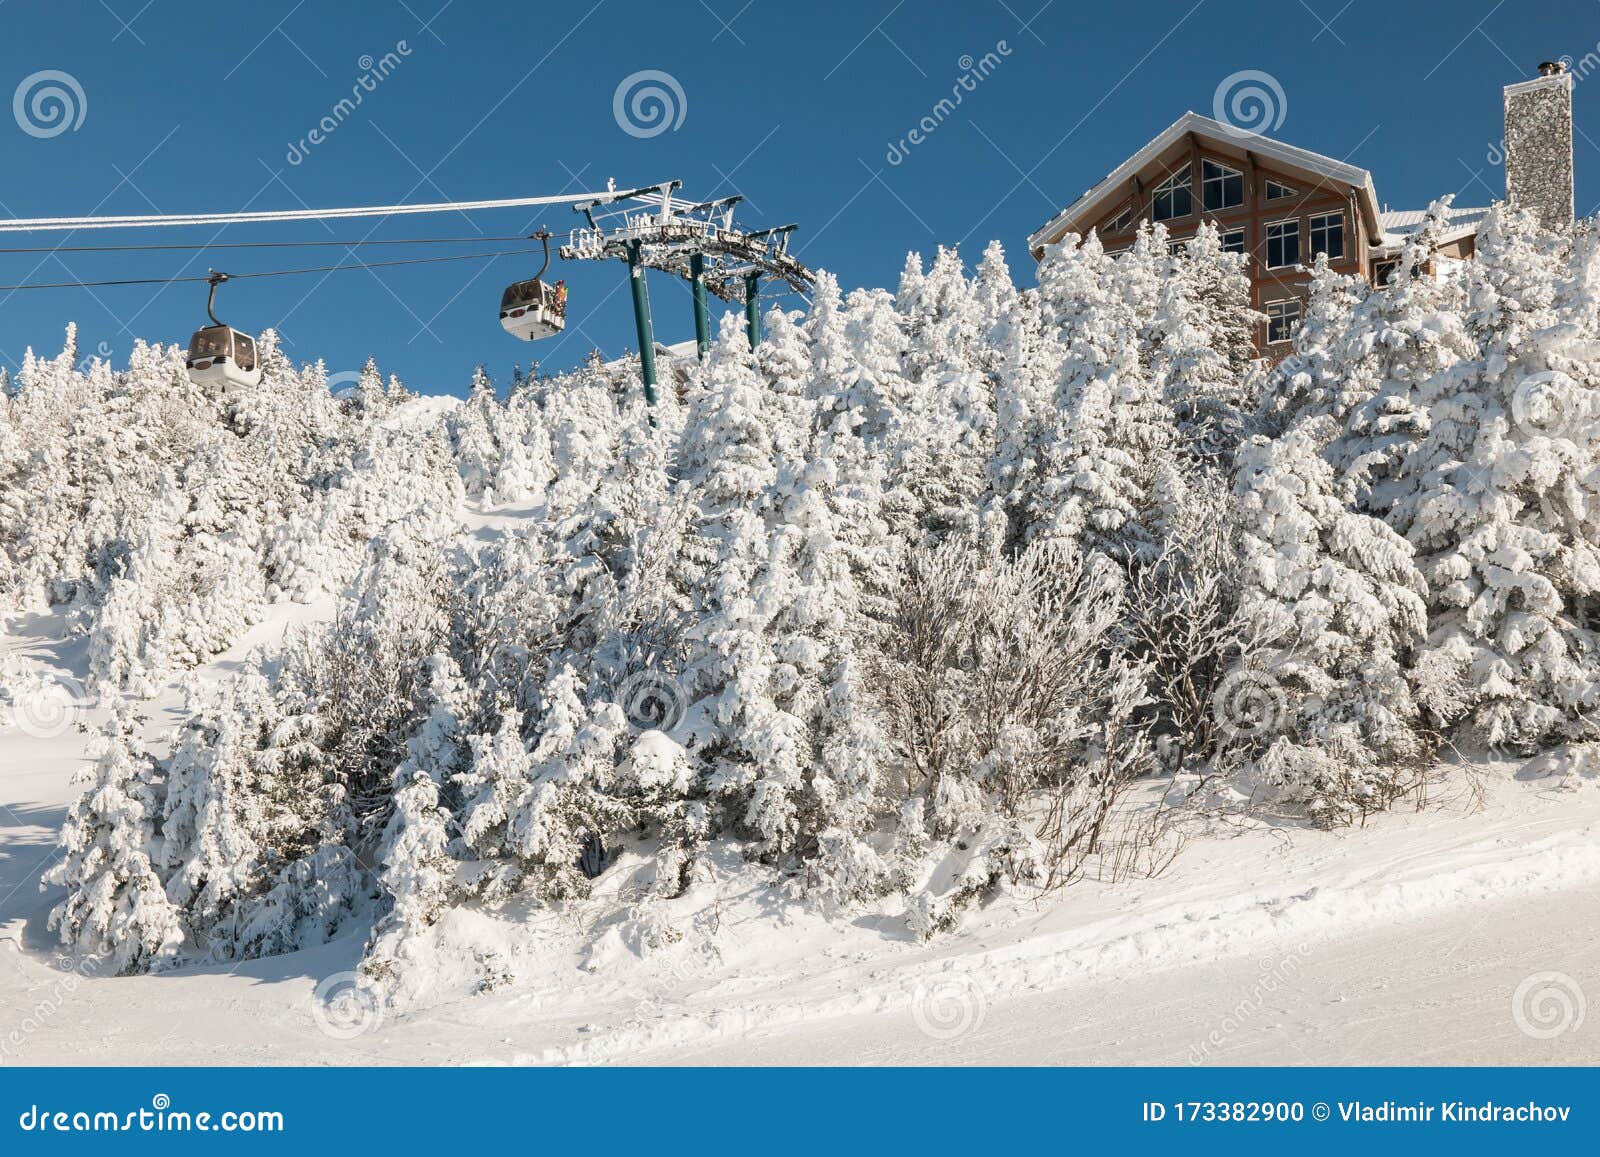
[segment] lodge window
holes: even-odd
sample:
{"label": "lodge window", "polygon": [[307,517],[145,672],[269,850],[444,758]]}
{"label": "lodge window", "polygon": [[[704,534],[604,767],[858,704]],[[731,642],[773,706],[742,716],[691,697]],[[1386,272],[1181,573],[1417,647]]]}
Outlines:
{"label": "lodge window", "polygon": [[1205,159],[1202,163],[1202,188],[1204,209],[1210,211],[1232,208],[1242,205],[1244,201],[1243,173]]}
{"label": "lodge window", "polygon": [[1135,207],[1131,202],[1107,225],[1107,231],[1114,233],[1124,231],[1132,226],[1135,214]]}
{"label": "lodge window", "polygon": [[1191,167],[1186,165],[1155,187],[1152,199],[1152,216],[1155,221],[1164,221],[1189,216],[1192,212]]}
{"label": "lodge window", "polygon": [[1374,266],[1373,279],[1373,284],[1382,289],[1392,284],[1398,271],[1399,260],[1387,260],[1378,263]]}
{"label": "lodge window", "polygon": [[1168,246],[1169,255],[1179,255],[1184,252],[1189,242],[1189,237],[1169,241]]}
{"label": "lodge window", "polygon": [[1268,268],[1281,268],[1299,265],[1300,251],[1299,224],[1297,220],[1290,220],[1266,225],[1267,264]]}
{"label": "lodge window", "polygon": [[1267,303],[1266,307],[1267,321],[1267,340],[1270,345],[1290,341],[1301,318],[1301,303],[1297,300],[1284,300]]}
{"label": "lodge window", "polygon": [[1344,257],[1344,219],[1342,211],[1310,216],[1309,223],[1311,250],[1314,255],[1318,253],[1326,254],[1329,259],[1338,259]]}
{"label": "lodge window", "polygon": [[1220,246],[1223,252],[1232,253],[1242,253],[1246,252],[1245,239],[1245,230],[1241,228],[1219,232],[1219,238]]}
{"label": "lodge window", "polygon": [[1295,196],[1296,190],[1279,182],[1268,180],[1266,184],[1265,196],[1267,200],[1275,200]]}

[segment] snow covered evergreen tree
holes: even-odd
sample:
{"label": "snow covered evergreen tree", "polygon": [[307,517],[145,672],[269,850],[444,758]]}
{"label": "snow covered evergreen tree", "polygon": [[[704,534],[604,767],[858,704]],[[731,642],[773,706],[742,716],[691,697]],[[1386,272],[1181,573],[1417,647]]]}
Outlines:
{"label": "snow covered evergreen tree", "polygon": [[1273,642],[1250,666],[1237,669],[1219,688],[1215,706],[1223,731],[1259,750],[1257,772],[1266,783],[1307,806],[1322,823],[1337,824],[1382,807],[1415,781],[1426,752],[1405,669],[1426,628],[1423,579],[1414,564],[1410,545],[1380,520],[1353,510],[1348,483],[1341,484],[1321,456],[1315,432],[1299,427],[1275,441],[1257,437],[1241,449],[1236,486],[1242,530],[1244,592],[1239,614],[1251,623],[1250,633]]}
{"label": "snow covered evergreen tree", "polygon": [[1418,664],[1425,703],[1443,725],[1465,719],[1479,742],[1524,752],[1566,736],[1588,734],[1587,717],[1600,693],[1600,662],[1586,607],[1600,585],[1595,539],[1597,430],[1591,398],[1599,382],[1589,350],[1597,334],[1593,311],[1597,278],[1593,256],[1567,275],[1565,240],[1539,234],[1527,216],[1497,207],[1483,225],[1478,260],[1467,272],[1468,324],[1483,352],[1423,381],[1420,393],[1433,418],[1429,434],[1405,463],[1406,500],[1394,515],[1417,548],[1430,589],[1430,638]]}
{"label": "snow covered evergreen tree", "polygon": [[1137,285],[1156,278],[1155,265],[1167,259],[1148,244],[1111,261],[1093,234],[1079,245],[1073,236],[1054,246],[1041,266],[1041,292],[1047,324],[1054,326],[1063,357],[1054,397],[1055,430],[1044,450],[1042,478],[1035,501],[1035,531],[1128,564],[1154,556],[1163,533],[1164,507],[1177,501],[1176,424],[1172,410],[1150,368],[1139,359],[1141,321],[1119,289],[1122,276]]}
{"label": "snow covered evergreen tree", "polygon": [[119,706],[100,738],[96,760],[86,774],[90,784],[69,811],[59,839],[65,855],[46,872],[42,886],[65,885],[69,894],[51,912],[49,923],[64,944],[85,955],[110,955],[120,972],[143,971],[172,958],[185,937],[179,911],[169,899],[151,861],[156,835],[157,777],[151,760],[136,748],[132,736],[137,721]]}

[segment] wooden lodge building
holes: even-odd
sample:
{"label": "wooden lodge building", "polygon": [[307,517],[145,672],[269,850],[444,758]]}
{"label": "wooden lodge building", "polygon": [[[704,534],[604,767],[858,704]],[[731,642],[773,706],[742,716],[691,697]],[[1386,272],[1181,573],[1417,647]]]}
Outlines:
{"label": "wooden lodge building", "polygon": [[[1129,248],[1142,221],[1163,223],[1175,247],[1194,234],[1202,221],[1214,222],[1225,249],[1247,254],[1253,307],[1265,316],[1258,329],[1257,348],[1262,356],[1274,359],[1285,355],[1301,315],[1314,256],[1325,252],[1331,269],[1386,284],[1406,238],[1422,224],[1425,210],[1393,212],[1382,206],[1369,171],[1189,111],[1030,236],[1029,248],[1037,262],[1048,245],[1095,231],[1109,254]],[[1551,226],[1572,222],[1571,76],[1560,63],[1545,63],[1536,78],[1505,88],[1507,199],[1535,210]],[[1471,259],[1484,208],[1453,208],[1444,242],[1436,257],[1442,261]]]}

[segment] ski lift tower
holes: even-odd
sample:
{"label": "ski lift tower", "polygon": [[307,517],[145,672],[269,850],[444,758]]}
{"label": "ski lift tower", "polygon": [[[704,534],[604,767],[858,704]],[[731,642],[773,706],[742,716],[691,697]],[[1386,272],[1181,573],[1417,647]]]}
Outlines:
{"label": "ski lift tower", "polygon": [[752,349],[760,343],[760,290],[763,280],[782,282],[792,290],[805,293],[814,284],[815,275],[786,251],[796,224],[751,231],[738,228],[733,220],[741,195],[694,203],[674,195],[682,182],[671,182],[573,206],[587,218],[588,226],[574,230],[559,252],[563,259],[621,259],[628,264],[647,405],[656,404],[656,379],[653,330],[644,276],[645,269],[656,269],[688,280],[692,290],[698,356],[703,362],[711,345],[706,293],[731,303],[744,302],[747,333]]}

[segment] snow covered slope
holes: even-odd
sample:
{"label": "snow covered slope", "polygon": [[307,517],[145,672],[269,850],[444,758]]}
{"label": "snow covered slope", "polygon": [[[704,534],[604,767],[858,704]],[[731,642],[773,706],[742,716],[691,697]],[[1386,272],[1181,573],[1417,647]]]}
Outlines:
{"label": "snow covered slope", "polygon": [[[1600,793],[1561,791],[1553,780],[1518,779],[1516,764],[1485,765],[1445,796],[1340,833],[1252,825],[1201,832],[1163,877],[1117,885],[1082,882],[1036,906],[1006,898],[973,915],[958,934],[925,945],[886,913],[831,917],[777,899],[760,875],[732,853],[715,861],[717,883],[620,919],[615,914],[643,857],[626,848],[595,897],[557,911],[457,909],[444,919],[408,991],[376,995],[349,975],[362,951],[358,937],[267,960],[122,979],[58,956],[43,921],[56,896],[37,891],[87,740],[80,732],[33,736],[13,726],[0,733],[0,1005],[11,1011],[0,1030],[0,1063],[1353,1063],[1586,1063],[1600,1060],[1600,1029],[1581,1015],[1584,991],[1600,983]],[[14,625],[9,662],[70,676],[82,659],[51,617]],[[205,669],[211,675],[235,667],[246,649],[329,605],[279,607],[246,641]],[[176,700],[171,688],[149,705],[153,729]],[[691,930],[673,943],[653,943],[666,926]]]}

